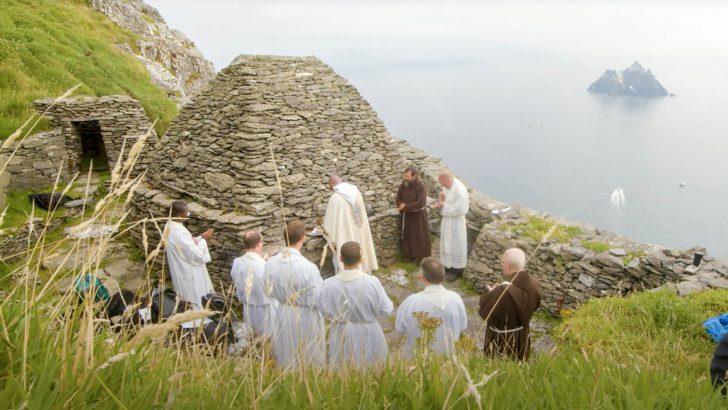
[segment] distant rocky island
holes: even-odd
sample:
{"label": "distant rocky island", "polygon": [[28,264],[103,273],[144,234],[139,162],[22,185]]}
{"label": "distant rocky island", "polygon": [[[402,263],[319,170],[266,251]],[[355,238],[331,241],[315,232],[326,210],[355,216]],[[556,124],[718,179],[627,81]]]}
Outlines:
{"label": "distant rocky island", "polygon": [[649,69],[645,70],[638,62],[634,62],[631,66],[621,72],[611,69],[607,69],[602,76],[589,86],[588,91],[595,94],[604,94],[616,96],[624,96],[646,98],[655,98],[669,96],[673,96],[661,84],[655,77]]}

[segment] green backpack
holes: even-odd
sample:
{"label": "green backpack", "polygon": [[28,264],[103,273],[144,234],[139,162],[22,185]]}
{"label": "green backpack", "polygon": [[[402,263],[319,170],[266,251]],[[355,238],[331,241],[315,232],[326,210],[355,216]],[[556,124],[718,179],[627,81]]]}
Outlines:
{"label": "green backpack", "polygon": [[77,279],[74,287],[76,292],[79,296],[80,300],[83,300],[93,292],[94,302],[104,301],[108,301],[110,298],[109,292],[98,277],[87,272],[86,274],[81,274]]}

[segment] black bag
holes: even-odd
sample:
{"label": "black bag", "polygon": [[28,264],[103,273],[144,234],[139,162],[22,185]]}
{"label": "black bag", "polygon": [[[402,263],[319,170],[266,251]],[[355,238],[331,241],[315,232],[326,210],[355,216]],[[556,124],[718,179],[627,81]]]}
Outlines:
{"label": "black bag", "polygon": [[218,323],[214,321],[204,325],[202,333],[202,336],[205,342],[209,345],[219,345],[226,346],[229,344],[235,343],[235,336],[231,325],[225,322]]}
{"label": "black bag", "polygon": [[215,294],[209,293],[201,298],[202,305],[203,307],[220,313],[210,316],[210,319],[220,322],[221,319],[226,316],[228,312],[228,308],[224,298]]}
{"label": "black bag", "polygon": [[177,313],[184,312],[190,308],[190,304],[180,300],[178,304],[177,295],[174,290],[166,288],[162,290],[158,287],[152,291],[151,310],[151,314],[152,322],[157,323],[162,322]]}
{"label": "black bag", "polygon": [[40,194],[34,194],[28,195],[28,198],[38,206],[45,210],[54,210],[60,205],[62,205],[72,200],[73,199],[69,197],[60,193],[42,193]]}

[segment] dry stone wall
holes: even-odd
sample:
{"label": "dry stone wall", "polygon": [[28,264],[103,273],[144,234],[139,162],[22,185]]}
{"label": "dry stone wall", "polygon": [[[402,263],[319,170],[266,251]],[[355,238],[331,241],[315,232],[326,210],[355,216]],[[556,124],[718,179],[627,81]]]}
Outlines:
{"label": "dry stone wall", "polygon": [[[476,290],[485,292],[486,286],[502,282],[500,259],[503,252],[510,247],[518,247],[524,250],[529,257],[527,269],[542,282],[543,307],[555,313],[565,308],[573,308],[593,297],[623,295],[630,292],[661,287],[668,284],[682,295],[709,288],[728,288],[728,265],[724,262],[706,256],[699,267],[692,266],[694,252],[706,253],[705,249],[698,247],[682,251],[632,241],[613,233],[578,224],[556,220],[548,215],[541,215],[529,209],[514,207],[483,226],[473,247],[464,277],[472,282]],[[542,236],[552,224],[557,224],[561,227],[545,240],[541,241]]]}
{"label": "dry stone wall", "polygon": [[[32,135],[21,141],[17,141],[9,146],[0,156],[0,166],[9,160],[6,170],[8,178],[6,189],[48,186],[53,185],[60,171],[62,181],[68,179],[68,167],[64,165],[67,161],[65,142],[59,129]],[[16,153],[11,159],[10,154],[17,149]]]}

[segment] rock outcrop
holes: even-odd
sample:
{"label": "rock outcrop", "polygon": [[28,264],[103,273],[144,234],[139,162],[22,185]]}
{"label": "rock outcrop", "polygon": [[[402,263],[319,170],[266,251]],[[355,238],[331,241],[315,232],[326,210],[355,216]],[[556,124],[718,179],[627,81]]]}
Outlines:
{"label": "rock outcrop", "polygon": [[637,61],[623,71],[619,72],[609,69],[598,79],[594,83],[589,86],[588,91],[597,94],[604,94],[618,96],[623,96],[647,98],[655,98],[668,96],[668,92],[655,77],[650,70],[645,70]]}
{"label": "rock outcrop", "polygon": [[166,91],[170,97],[182,105],[190,101],[191,97],[200,92],[215,74],[212,63],[204,58],[193,42],[181,32],[169,28],[159,12],[153,7],[148,5],[142,0],[90,0],[90,6],[109,17],[114,23],[138,36],[136,47],[132,47],[127,44],[120,44],[121,47],[144,63],[151,75],[152,81]]}

